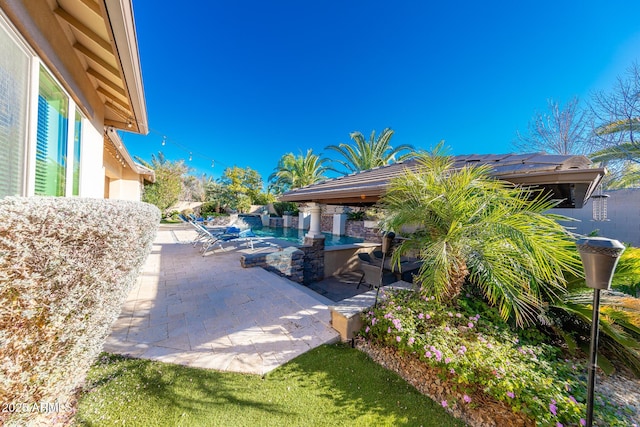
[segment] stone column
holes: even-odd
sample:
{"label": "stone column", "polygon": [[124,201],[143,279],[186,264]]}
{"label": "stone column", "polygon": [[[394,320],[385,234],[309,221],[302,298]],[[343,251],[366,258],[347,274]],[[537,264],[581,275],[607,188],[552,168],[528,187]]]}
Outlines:
{"label": "stone column", "polygon": [[341,206],[336,208],[334,212],[333,218],[333,222],[332,233],[334,235],[341,236],[346,234],[345,231],[347,215],[345,211],[346,208]]}
{"label": "stone column", "polygon": [[308,233],[305,236],[305,238],[325,238],[321,231],[321,208],[320,204],[311,202],[307,204],[310,214],[310,225]]}

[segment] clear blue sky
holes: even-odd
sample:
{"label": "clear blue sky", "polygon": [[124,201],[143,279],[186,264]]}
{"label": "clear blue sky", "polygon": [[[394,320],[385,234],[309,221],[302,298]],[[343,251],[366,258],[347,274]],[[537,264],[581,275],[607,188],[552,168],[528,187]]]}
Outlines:
{"label": "clear blue sky", "polygon": [[[524,130],[535,111],[544,111],[548,97],[564,103],[574,95],[586,101],[594,90],[609,90],[617,76],[640,57],[640,1],[537,1],[533,2],[363,1],[204,1],[183,3],[165,0],[133,0],[148,113],[150,134],[143,137],[123,132],[123,139],[131,154],[147,159],[161,150],[170,160],[184,159],[199,174],[206,173],[219,179],[225,167],[236,165],[256,169],[265,182],[283,154],[305,152],[309,148],[321,154],[327,145],[348,142],[351,131],[361,131],[365,136],[389,126],[395,131],[391,145],[408,144],[427,149],[444,139],[454,154],[509,153],[517,129]],[[168,144],[160,145],[164,134]]]}

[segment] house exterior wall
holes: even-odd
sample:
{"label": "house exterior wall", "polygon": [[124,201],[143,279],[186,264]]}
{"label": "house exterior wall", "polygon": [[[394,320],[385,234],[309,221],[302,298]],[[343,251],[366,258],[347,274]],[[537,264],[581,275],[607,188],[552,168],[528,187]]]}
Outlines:
{"label": "house exterior wall", "polygon": [[[73,48],[69,43],[57,19],[46,1],[7,0],[0,2],[0,25],[17,35],[18,44],[27,48],[32,58],[31,63],[30,84],[31,92],[28,98],[27,130],[22,142],[26,148],[21,172],[25,178],[25,183],[22,189],[14,194],[0,194],[0,198],[5,195],[32,196],[36,193],[36,142],[38,126],[38,73],[42,66],[47,72],[64,91],[69,100],[68,128],[72,128],[76,112],[82,115],[80,165],[78,192],[74,194],[81,197],[101,198],[106,197],[130,200],[140,200],[142,175],[127,167],[115,167],[105,153],[105,106]],[[70,181],[73,177],[72,168],[74,160],[71,150],[73,146],[72,131],[68,131],[70,136],[66,161],[66,181],[64,195],[71,196],[73,187]],[[12,154],[0,152],[0,156]],[[11,103],[13,99],[7,98],[6,102]]]}
{"label": "house exterior wall", "polygon": [[594,198],[590,199],[582,209],[553,209],[551,213],[563,215],[579,220],[579,222],[563,222],[563,224],[579,234],[586,235],[597,230],[597,236],[611,238],[640,247],[640,189],[623,189],[619,190],[606,191],[607,199],[607,221],[593,221],[593,208]]}

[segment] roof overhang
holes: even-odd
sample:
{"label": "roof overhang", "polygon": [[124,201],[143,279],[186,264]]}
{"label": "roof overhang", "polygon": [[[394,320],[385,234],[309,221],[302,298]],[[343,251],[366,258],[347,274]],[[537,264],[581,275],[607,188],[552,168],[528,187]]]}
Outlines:
{"label": "roof overhang", "polygon": [[112,156],[118,161],[123,168],[128,168],[142,177],[146,181],[153,183],[155,182],[155,171],[134,161],[131,157],[128,151],[124,145],[117,131],[112,128],[108,128],[105,132],[105,137],[108,141],[105,141],[105,148],[109,153]]}
{"label": "roof overhang", "polygon": [[[454,156],[453,161],[453,168],[461,168],[468,165],[489,164],[492,168],[492,176],[517,185],[540,188],[550,193],[552,198],[559,201],[558,207],[567,208],[582,208],[606,173],[605,168],[590,168],[591,162],[585,156],[563,156],[534,153],[524,154]],[[324,181],[313,185],[292,190],[280,196],[277,200],[295,202],[313,202],[338,205],[371,205],[377,203],[386,190],[388,184],[391,179],[400,175],[406,168],[414,170],[418,167],[417,162],[413,159]]]}
{"label": "roof overhang", "polygon": [[104,124],[116,128],[143,134],[148,133],[147,115],[133,11],[131,0],[2,0],[0,5],[41,59],[62,83],[84,113],[93,118],[98,104],[102,107]]}

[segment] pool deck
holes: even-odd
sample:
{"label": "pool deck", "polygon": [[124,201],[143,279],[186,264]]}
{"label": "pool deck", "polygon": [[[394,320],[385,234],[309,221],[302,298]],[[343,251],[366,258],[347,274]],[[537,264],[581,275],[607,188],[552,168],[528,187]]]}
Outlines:
{"label": "pool deck", "polygon": [[[262,375],[317,346],[338,341],[340,335],[331,327],[329,306],[335,304],[333,300],[319,294],[311,289],[259,268],[242,269],[239,260],[240,254],[274,250],[269,246],[256,244],[255,250],[226,243],[227,251],[215,250],[203,257],[190,243],[195,234],[187,225],[161,225],[152,250],[135,285],[130,292],[104,346],[104,351],[136,357],[202,368]],[[356,283],[349,280],[345,283],[330,277],[324,289],[326,295],[333,298],[342,298],[366,291],[366,287],[355,290]],[[316,290],[322,292],[323,288],[316,284]]]}

